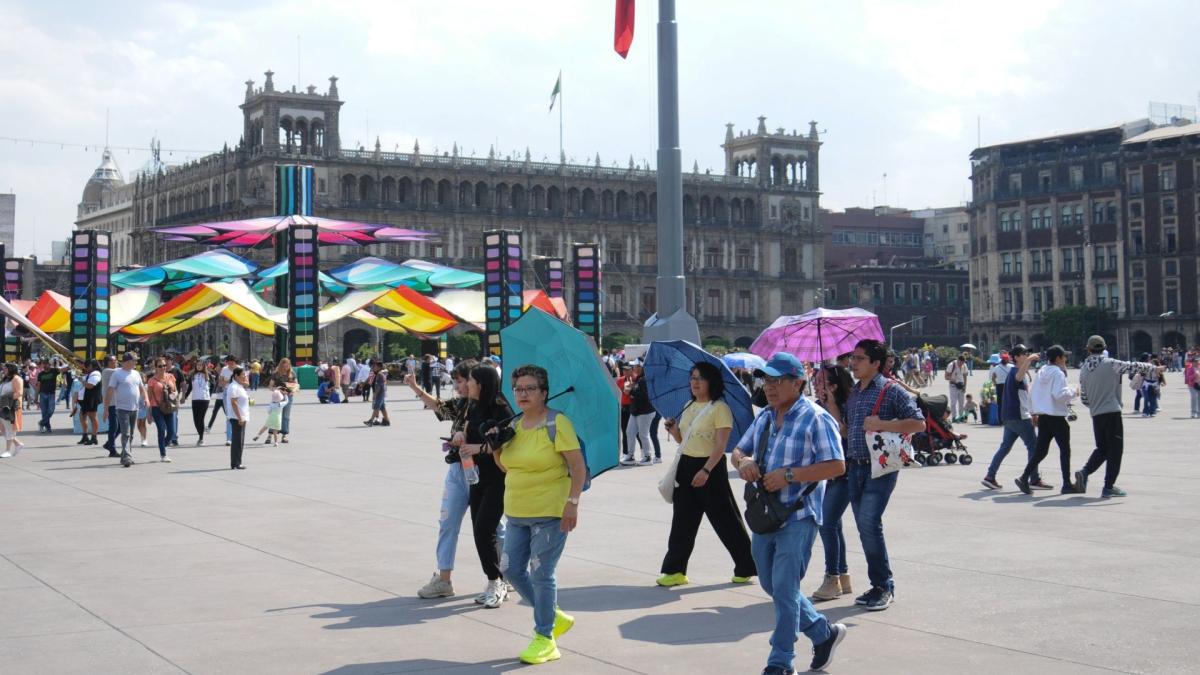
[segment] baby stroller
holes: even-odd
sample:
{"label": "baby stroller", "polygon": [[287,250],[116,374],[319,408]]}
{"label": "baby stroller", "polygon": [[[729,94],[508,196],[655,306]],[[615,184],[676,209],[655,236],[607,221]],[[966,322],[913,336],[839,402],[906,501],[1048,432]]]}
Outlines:
{"label": "baby stroller", "polygon": [[948,413],[948,397],[943,395],[936,396],[921,394],[916,401],[925,417],[926,430],[913,435],[914,460],[922,465],[936,465],[945,460],[947,464],[960,463],[964,465],[970,465],[974,460],[960,440],[967,436],[955,434]]}

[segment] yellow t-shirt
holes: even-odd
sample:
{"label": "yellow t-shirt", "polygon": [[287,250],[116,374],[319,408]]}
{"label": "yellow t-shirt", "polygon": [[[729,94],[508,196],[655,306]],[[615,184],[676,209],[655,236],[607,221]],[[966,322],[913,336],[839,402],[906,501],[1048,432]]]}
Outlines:
{"label": "yellow t-shirt", "polygon": [[562,517],[563,509],[570,492],[571,481],[565,460],[560,453],[581,449],[572,422],[563,414],[559,414],[556,421],[556,437],[552,444],[545,424],[527,430],[520,420],[515,426],[516,436],[503,448],[500,459],[507,472],[505,478],[504,512],[507,516],[521,518]]}
{"label": "yellow t-shirt", "polygon": [[[714,449],[716,429],[733,429],[733,419],[731,410],[723,400],[712,402],[712,408],[705,413],[698,426],[687,440],[687,444],[679,449],[683,455],[691,457],[709,457]],[[697,418],[706,405],[694,402],[685,409],[681,416],[679,423],[681,437],[686,436]]]}

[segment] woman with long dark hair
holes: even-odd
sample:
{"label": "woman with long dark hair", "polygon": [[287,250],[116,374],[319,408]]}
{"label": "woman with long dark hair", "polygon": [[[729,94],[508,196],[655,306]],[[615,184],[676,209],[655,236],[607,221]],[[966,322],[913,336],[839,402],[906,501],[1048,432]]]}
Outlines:
{"label": "woman with long dark hair", "polygon": [[702,362],[694,365],[690,374],[691,401],[677,420],[665,419],[665,429],[681,445],[672,502],[673,514],[667,552],[663,561],[657,585],[670,587],[689,583],[687,568],[702,518],[706,517],[734,561],[733,583],[748,583],[757,573],[751,550],[751,544],[729,482],[725,451],[733,425],[732,411],[722,398],[725,384],[719,370],[713,364]]}
{"label": "woman with long dark hair", "polygon": [[492,446],[484,442],[483,428],[512,417],[512,410],[500,391],[500,377],[495,369],[487,366],[478,366],[471,370],[467,386],[467,393],[470,405],[465,429],[455,433],[451,440],[464,460],[473,460],[478,471],[478,481],[469,486],[469,504],[475,545],[484,572],[489,580],[480,603],[487,608],[498,608],[507,597],[508,591],[499,566],[497,528],[504,513],[504,477],[494,459]]}
{"label": "woman with long dark hair", "polygon": [[17,439],[16,416],[20,409],[23,391],[23,383],[16,363],[4,363],[3,377],[0,381],[0,430],[3,434],[5,441],[5,451],[0,453],[0,457],[8,458],[20,453],[25,445]]}
{"label": "woman with long dark hair", "polygon": [[[831,600],[852,592],[851,578],[848,573],[845,542],[842,525],[842,517],[849,504],[849,484],[845,474],[827,481],[823,503],[822,523],[819,530],[825,553],[825,576],[822,584],[812,596],[816,600]],[[817,402],[838,421],[844,453],[847,449],[848,433],[847,401],[854,383],[848,369],[837,365],[828,365],[821,368],[815,378],[814,386]]]}

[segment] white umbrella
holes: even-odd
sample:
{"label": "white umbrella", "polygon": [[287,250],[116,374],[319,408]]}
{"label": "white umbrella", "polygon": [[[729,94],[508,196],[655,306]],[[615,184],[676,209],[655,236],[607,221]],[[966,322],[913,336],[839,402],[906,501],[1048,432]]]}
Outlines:
{"label": "white umbrella", "polygon": [[978,348],[973,344],[969,343],[965,343],[960,345],[960,349],[978,351]]}

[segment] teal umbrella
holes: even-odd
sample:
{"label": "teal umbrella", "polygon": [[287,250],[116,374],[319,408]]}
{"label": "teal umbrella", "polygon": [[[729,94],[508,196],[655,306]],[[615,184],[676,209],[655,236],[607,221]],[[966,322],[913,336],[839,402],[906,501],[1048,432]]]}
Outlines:
{"label": "teal umbrella", "polygon": [[[613,379],[600,357],[594,341],[587,335],[537,308],[531,308],[513,323],[501,330],[501,344],[506,373],[511,373],[521,366],[532,364],[546,369],[549,376],[550,396],[558,396],[549,402],[549,406],[562,412],[570,419],[583,445],[589,472],[593,477],[618,465],[619,449],[619,395]],[[515,410],[516,406],[510,383],[506,383],[505,392]]]}

